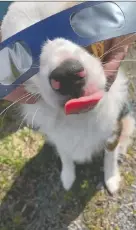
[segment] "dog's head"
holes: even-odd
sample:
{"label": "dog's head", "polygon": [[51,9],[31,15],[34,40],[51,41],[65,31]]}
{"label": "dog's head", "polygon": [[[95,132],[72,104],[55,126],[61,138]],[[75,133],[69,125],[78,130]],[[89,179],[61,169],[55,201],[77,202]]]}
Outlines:
{"label": "dog's head", "polygon": [[100,90],[104,91],[105,87],[106,79],[103,68],[100,61],[89,53],[84,49],[75,44],[70,41],[60,38],[58,38],[51,41],[50,40],[45,43],[42,49],[40,60],[40,70],[38,78],[40,86],[40,92],[43,98],[47,104],[53,107],[58,109],[62,108],[69,99],[81,97],[85,95],[90,95]]}
{"label": "dog's head", "polygon": [[[38,74],[27,81],[27,84],[25,84],[25,88],[28,92],[33,93],[39,93],[46,103],[53,108],[60,109],[64,109],[64,106],[67,101],[73,98],[78,98],[86,95],[90,95],[100,90],[104,90],[105,86],[106,80],[101,62],[96,58],[91,55],[87,50],[79,46],[68,40],[61,38],[57,38],[55,39],[46,41],[42,48],[40,58],[40,70]],[[65,3],[66,2],[58,4],[57,2],[56,8],[52,7],[52,3],[47,3],[41,7],[41,5],[37,4],[38,10],[44,14],[44,18],[53,14],[70,7],[76,4],[75,2],[71,2]],[[43,13],[42,10],[47,5],[48,12]],[[13,8],[20,7],[16,2]],[[5,32],[7,38],[8,33]],[[7,13],[12,15],[12,12]],[[9,20],[7,17],[7,23]],[[3,31],[3,37],[4,35],[4,29]],[[12,27],[13,32],[15,31]],[[6,28],[5,26],[2,27]]]}

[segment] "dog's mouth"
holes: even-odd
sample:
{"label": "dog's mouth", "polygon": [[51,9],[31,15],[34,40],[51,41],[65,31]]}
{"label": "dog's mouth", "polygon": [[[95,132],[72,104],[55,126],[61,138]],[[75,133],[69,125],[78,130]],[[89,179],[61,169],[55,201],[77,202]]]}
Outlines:
{"label": "dog's mouth", "polygon": [[72,114],[76,114],[86,112],[94,108],[102,98],[104,94],[104,91],[96,88],[92,90],[92,87],[88,88],[83,91],[83,95],[82,96],[78,98],[74,98],[70,99],[66,102],[64,106],[64,110],[66,115]]}

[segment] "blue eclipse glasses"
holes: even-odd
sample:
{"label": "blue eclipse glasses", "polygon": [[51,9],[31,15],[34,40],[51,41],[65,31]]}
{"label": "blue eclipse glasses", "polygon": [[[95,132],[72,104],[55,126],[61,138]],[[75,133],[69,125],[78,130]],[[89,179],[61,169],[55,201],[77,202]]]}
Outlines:
{"label": "blue eclipse glasses", "polygon": [[85,47],[97,42],[106,40],[124,35],[136,33],[136,16],[135,12],[136,6],[136,2],[112,2],[102,1],[96,2],[85,2],[65,10],[47,18],[23,30],[2,42],[0,44],[0,100],[12,92],[18,86],[22,84],[34,75],[39,71],[39,59],[43,43],[48,39],[52,40],[58,37],[61,37],[69,40],[75,43],[80,46]]}

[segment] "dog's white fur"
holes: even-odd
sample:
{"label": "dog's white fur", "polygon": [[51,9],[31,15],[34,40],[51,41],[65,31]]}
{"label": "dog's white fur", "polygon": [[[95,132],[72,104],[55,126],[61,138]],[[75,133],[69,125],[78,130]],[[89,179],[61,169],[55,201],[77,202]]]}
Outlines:
{"label": "dog's white fur", "polygon": [[[55,144],[62,162],[61,180],[65,189],[70,189],[76,177],[75,172],[75,163],[83,163],[91,160],[92,156],[104,149],[106,142],[111,136],[117,121],[117,119],[122,108],[127,99],[127,81],[123,70],[120,68],[116,79],[109,91],[105,93],[103,98],[94,109],[88,112],[75,115],[66,116],[61,106],[61,102],[63,98],[55,93],[51,88],[48,79],[48,77],[52,70],[60,64],[64,59],[71,57],[77,58],[84,66],[87,71],[89,83],[94,83],[99,88],[105,89],[106,80],[103,69],[99,60],[89,54],[83,49],[75,44],[62,38],[57,38],[52,41],[47,41],[43,46],[40,59],[40,72],[35,76],[29,80],[26,87],[29,92],[36,93],[40,93],[41,99],[36,104],[28,105],[21,105],[21,114],[26,117],[28,124],[33,124],[38,127],[40,131],[48,136],[49,140]],[[11,5],[2,23],[2,39],[4,40],[19,31],[42,19],[47,17],[69,7],[69,3],[63,2],[16,2]],[[118,148],[113,152],[109,152],[105,151],[104,170],[105,178],[105,182],[110,192],[113,193],[119,189],[120,176],[117,163],[118,155]]]}

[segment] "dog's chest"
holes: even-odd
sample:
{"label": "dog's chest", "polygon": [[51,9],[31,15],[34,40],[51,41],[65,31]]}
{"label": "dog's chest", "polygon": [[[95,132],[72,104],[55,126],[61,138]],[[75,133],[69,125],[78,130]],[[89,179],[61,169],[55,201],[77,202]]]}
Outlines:
{"label": "dog's chest", "polygon": [[97,120],[96,116],[92,116],[89,119],[89,115],[85,115],[80,117],[76,116],[70,119],[61,119],[61,117],[54,122],[54,124],[49,122],[47,128],[46,126],[45,131],[49,137],[49,138],[56,146],[59,153],[63,152],[66,154],[71,154],[73,159],[77,162],[83,162],[90,159],[93,154],[100,151],[104,146],[104,145],[108,138],[111,134],[113,128],[111,123],[110,126],[107,120],[103,121],[99,119]]}
{"label": "dog's chest", "polygon": [[[51,142],[57,146],[58,153],[71,154],[72,158],[77,162],[83,162],[91,158],[92,154],[100,151],[111,134],[114,127],[116,121],[111,114],[106,111],[107,110],[100,111],[96,113],[90,113],[90,112],[78,115],[70,115],[68,116],[57,113],[56,114],[46,107],[39,105],[25,105],[23,108],[23,115],[28,114],[27,119],[28,123],[31,124],[33,120],[33,124],[39,127],[39,131],[43,133],[48,136]],[[38,106],[40,108],[37,112]]]}

